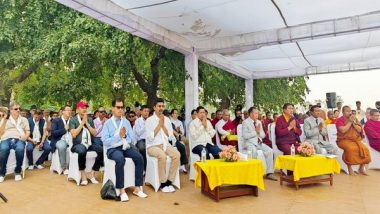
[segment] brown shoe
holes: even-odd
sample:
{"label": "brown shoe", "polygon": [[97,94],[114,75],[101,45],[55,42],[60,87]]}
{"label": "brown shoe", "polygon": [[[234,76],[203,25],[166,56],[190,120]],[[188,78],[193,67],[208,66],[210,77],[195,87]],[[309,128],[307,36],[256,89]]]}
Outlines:
{"label": "brown shoe", "polygon": [[275,181],[279,180],[272,174],[267,174],[264,178],[270,180]]}

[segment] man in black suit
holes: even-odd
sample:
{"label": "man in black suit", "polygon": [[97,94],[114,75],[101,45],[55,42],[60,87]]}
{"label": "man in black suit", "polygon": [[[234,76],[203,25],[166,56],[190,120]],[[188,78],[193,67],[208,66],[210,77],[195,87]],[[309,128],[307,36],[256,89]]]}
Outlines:
{"label": "man in black suit", "polygon": [[70,106],[66,105],[62,108],[62,117],[54,119],[52,122],[51,131],[51,144],[50,142],[52,154],[53,153],[54,153],[56,149],[58,150],[59,158],[62,169],[64,169],[64,174],[67,175],[68,173],[68,160],[66,160],[66,151],[69,145],[69,141],[71,140],[71,136],[68,131],[69,129],[69,123],[71,112],[72,110]]}

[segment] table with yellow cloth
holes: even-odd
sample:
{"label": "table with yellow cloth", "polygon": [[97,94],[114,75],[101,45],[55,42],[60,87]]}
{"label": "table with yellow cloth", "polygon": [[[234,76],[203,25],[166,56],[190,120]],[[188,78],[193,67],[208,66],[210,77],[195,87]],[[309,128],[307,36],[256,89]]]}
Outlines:
{"label": "table with yellow cloth", "polygon": [[[293,175],[292,178],[296,185],[297,190],[298,188],[297,184],[300,184],[302,179],[324,175],[330,175],[330,179],[323,180],[319,179],[313,180],[317,182],[325,181],[329,181],[332,186],[332,174],[336,173],[339,174],[340,172],[340,165],[336,158],[328,158],[322,155],[314,155],[310,157],[305,157],[298,155],[293,157],[290,155],[281,155],[276,158],[275,164],[275,169],[280,169],[293,171]],[[281,176],[282,179],[286,178],[285,176]],[[311,182],[306,183],[313,183],[311,179]],[[282,183],[280,179],[281,185]]]}
{"label": "table with yellow cloth", "polygon": [[[254,186],[256,189],[256,196],[257,194],[257,187],[264,190],[264,180],[263,182],[264,169],[261,161],[254,159],[246,161],[230,162],[226,162],[222,159],[216,159],[212,160],[208,160],[204,163],[200,162],[195,162],[194,165],[196,172],[195,185],[202,188],[202,193],[208,194],[203,191],[207,189],[211,192],[216,190],[218,192],[220,187],[224,185],[229,185]],[[203,178],[207,181],[202,181]],[[203,186],[207,184],[207,187]],[[218,195],[222,195],[219,192]]]}

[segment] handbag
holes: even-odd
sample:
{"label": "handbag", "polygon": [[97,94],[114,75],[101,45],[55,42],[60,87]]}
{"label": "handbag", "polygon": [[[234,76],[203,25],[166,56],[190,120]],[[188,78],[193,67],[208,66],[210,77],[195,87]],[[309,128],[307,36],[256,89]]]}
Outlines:
{"label": "handbag", "polygon": [[115,187],[112,181],[109,178],[100,191],[101,197],[104,200],[120,200],[120,198],[121,197],[117,196]]}

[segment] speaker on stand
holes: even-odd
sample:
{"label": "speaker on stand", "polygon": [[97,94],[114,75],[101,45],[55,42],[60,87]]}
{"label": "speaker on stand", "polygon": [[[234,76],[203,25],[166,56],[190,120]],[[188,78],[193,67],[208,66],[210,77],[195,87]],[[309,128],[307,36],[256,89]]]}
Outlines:
{"label": "speaker on stand", "polygon": [[331,109],[336,108],[336,93],[334,92],[328,92],[330,93],[326,93],[326,103],[328,108]]}

